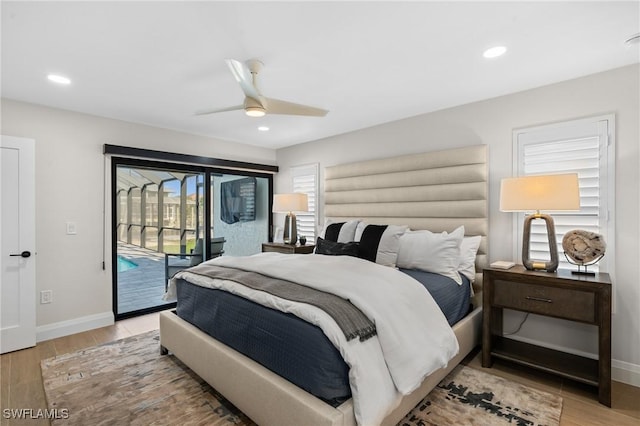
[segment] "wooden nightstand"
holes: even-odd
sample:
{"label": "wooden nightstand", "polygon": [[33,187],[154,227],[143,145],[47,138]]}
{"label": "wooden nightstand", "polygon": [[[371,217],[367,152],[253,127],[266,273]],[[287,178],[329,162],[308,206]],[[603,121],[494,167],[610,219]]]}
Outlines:
{"label": "wooden nightstand", "polygon": [[262,243],[262,252],[276,252],[290,254],[308,254],[313,253],[315,245],[309,244],[303,246],[298,244],[294,245],[287,244],[281,243]]}
{"label": "wooden nightstand", "polygon": [[[590,385],[598,387],[598,400],[605,405],[611,407],[611,282],[608,274],[600,273],[593,276],[572,275],[570,271],[560,270],[554,273],[528,271],[520,264],[508,270],[485,268],[483,275],[483,334],[482,367],[491,367],[493,357],[507,360],[552,373]],[[510,309],[596,325],[598,329],[599,359],[595,360],[526,343],[503,337],[503,308]]]}

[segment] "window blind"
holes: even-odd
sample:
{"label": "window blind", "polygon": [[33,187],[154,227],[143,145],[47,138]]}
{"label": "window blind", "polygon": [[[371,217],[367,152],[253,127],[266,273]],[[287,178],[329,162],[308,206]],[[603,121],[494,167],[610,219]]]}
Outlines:
{"label": "window blind", "polygon": [[307,194],[308,200],[308,212],[302,212],[296,213],[297,221],[297,231],[299,236],[304,235],[310,243],[315,242],[317,223],[317,208],[318,164],[291,167],[291,171],[293,192],[303,193]]}
{"label": "window blind", "polygon": [[[586,119],[559,125],[553,125],[519,132],[515,138],[517,155],[517,174],[521,176],[543,174],[578,173],[580,196],[580,211],[575,212],[561,211],[547,211],[554,219],[560,264],[558,268],[569,269],[577,269],[563,256],[562,239],[568,231],[579,229],[602,234],[608,245],[607,252],[611,249],[613,233],[609,231],[610,208],[614,205],[610,202],[609,177],[613,170],[609,171],[608,153],[610,124],[608,119]],[[544,221],[534,221],[531,232],[530,258],[544,260],[550,259]],[[517,220],[518,249],[522,248],[522,233],[524,214],[519,214]],[[606,265],[606,259],[588,268],[595,273]]]}

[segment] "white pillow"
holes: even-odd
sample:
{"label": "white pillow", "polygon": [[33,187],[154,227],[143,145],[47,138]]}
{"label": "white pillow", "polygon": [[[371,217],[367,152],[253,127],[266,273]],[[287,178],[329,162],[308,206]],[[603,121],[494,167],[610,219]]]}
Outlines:
{"label": "white pillow", "polygon": [[333,233],[337,229],[339,229],[338,234],[337,240],[331,239],[328,240],[336,242],[345,243],[355,241],[355,237],[356,229],[360,221],[358,220],[352,220],[344,222],[339,222],[334,220],[330,218],[326,218],[325,221],[324,226],[319,236],[324,239],[328,239],[326,237],[327,230],[331,225]]}
{"label": "white pillow", "polygon": [[396,263],[401,236],[403,235],[408,228],[407,226],[391,225],[373,225],[360,222],[357,227],[354,240],[360,243],[359,250],[359,257],[385,266],[396,267]]}
{"label": "white pillow", "polygon": [[458,271],[469,279],[472,284],[474,282],[476,273],[475,266],[476,257],[481,241],[481,236],[473,236],[471,237],[464,237],[461,243],[460,250],[460,265],[459,263]]}
{"label": "white pillow", "polygon": [[438,233],[433,233],[429,231],[414,231],[405,233],[400,240],[397,262],[398,267],[409,269],[417,269],[442,275],[450,278],[460,285],[462,284],[462,278],[458,272],[458,268],[460,263],[460,248],[464,235],[464,227],[460,226],[450,234],[446,232]]}

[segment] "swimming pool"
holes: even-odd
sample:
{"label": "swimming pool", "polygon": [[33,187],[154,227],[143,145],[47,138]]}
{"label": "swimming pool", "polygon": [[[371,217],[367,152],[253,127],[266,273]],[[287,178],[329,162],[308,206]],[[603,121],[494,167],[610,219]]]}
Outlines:
{"label": "swimming pool", "polygon": [[137,268],[138,266],[137,264],[127,259],[120,255],[118,255],[117,258],[117,271],[118,273],[127,271],[133,269]]}

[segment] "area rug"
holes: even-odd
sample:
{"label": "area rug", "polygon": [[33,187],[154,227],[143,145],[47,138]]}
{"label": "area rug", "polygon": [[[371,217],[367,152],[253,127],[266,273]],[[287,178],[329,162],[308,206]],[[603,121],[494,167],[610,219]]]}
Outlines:
{"label": "area rug", "polygon": [[[43,360],[41,364],[44,387],[49,409],[53,412],[65,414],[51,421],[52,425],[240,425],[255,425],[252,421],[172,355],[162,357],[159,353],[159,339],[157,330],[106,344]],[[560,397],[540,391],[470,368],[459,366],[401,421],[398,425],[558,425],[562,404]]]}
{"label": "area rug", "polygon": [[458,366],[433,389],[399,424],[403,426],[414,425],[494,425],[509,424],[523,426],[559,425],[562,406],[562,397],[541,391],[465,366]]}

